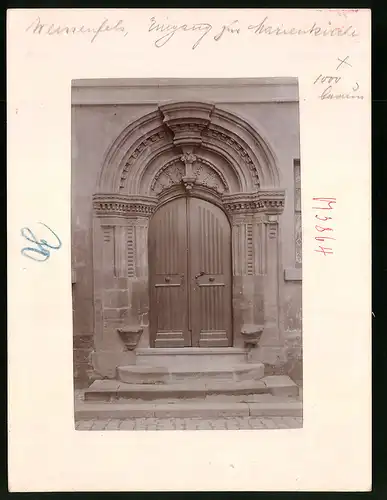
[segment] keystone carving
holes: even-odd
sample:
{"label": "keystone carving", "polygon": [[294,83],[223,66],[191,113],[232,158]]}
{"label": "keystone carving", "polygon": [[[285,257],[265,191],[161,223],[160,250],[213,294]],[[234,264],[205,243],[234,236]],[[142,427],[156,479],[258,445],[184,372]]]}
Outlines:
{"label": "keystone carving", "polygon": [[177,146],[199,146],[202,142],[202,132],[209,125],[214,105],[205,103],[201,103],[187,102],[182,110],[181,103],[171,103],[158,106],[163,116],[163,121],[172,132],[174,136],[173,142]]}

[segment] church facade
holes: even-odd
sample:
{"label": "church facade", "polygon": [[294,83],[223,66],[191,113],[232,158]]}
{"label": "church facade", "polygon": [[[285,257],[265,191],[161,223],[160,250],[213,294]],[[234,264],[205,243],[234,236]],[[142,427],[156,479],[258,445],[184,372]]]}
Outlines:
{"label": "church facade", "polygon": [[300,152],[298,82],[292,78],[233,80],[78,80],[72,84],[72,260],[74,375],[76,386],[85,387],[96,379],[116,379],[120,367],[134,365],[140,356],[181,353],[188,354],[201,365],[205,356],[207,368],[227,355],[245,353],[249,363],[264,363],[266,374],[286,374],[299,382],[302,378],[302,256]]}

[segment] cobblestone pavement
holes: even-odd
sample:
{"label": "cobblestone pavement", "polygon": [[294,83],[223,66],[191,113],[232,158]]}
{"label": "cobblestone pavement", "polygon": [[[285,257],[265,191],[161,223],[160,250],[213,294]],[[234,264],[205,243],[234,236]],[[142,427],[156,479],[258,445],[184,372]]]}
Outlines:
{"label": "cobblestone pavement", "polygon": [[76,423],[76,430],[218,430],[285,429],[289,429],[302,428],[302,417],[230,417],[219,419],[185,418],[143,418],[125,419],[121,420],[115,419],[97,420],[99,419],[85,420],[78,420]]}

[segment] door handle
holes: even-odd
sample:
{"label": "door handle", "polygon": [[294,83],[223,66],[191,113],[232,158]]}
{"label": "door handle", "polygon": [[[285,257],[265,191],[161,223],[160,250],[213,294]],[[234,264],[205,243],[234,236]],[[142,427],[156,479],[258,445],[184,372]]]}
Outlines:
{"label": "door handle", "polygon": [[195,275],[195,279],[196,279],[206,274],[205,272],[200,272],[199,274]]}

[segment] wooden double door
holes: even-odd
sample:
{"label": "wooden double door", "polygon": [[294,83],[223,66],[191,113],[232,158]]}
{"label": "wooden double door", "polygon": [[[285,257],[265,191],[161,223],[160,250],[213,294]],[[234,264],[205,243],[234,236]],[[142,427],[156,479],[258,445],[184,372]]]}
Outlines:
{"label": "wooden double door", "polygon": [[227,217],[221,209],[207,201],[190,197],[182,197],[163,205],[154,215],[150,223],[148,239],[149,249],[150,319],[151,347],[183,347],[187,346],[206,347],[224,347],[232,345],[231,250],[231,230]]}

